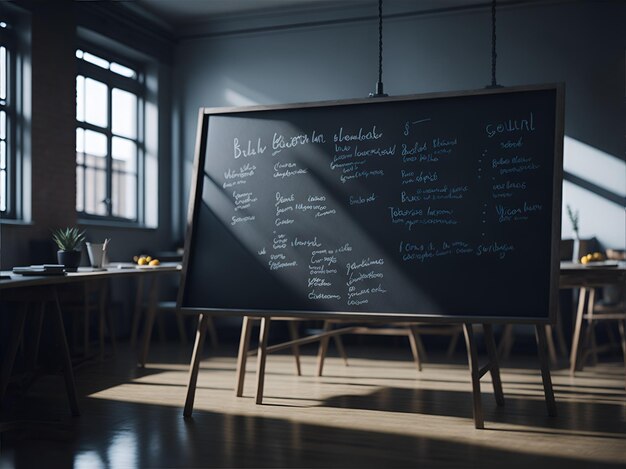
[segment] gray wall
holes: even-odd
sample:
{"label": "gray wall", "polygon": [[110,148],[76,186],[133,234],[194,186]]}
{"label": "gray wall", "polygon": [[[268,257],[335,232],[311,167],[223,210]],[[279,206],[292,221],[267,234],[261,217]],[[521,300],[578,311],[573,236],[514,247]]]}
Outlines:
{"label": "gray wall", "polygon": [[[504,85],[558,82],[566,82],[566,126],[565,171],[594,185],[564,183],[564,201],[580,211],[581,236],[596,236],[607,247],[625,248],[625,208],[589,190],[598,186],[622,197],[626,197],[626,175],[624,129],[626,6],[623,2],[551,2],[503,7],[498,12],[498,81]],[[215,106],[282,103],[363,97],[373,90],[377,76],[377,21],[373,18],[356,21],[332,21],[353,16],[352,12],[333,10],[325,15],[331,22],[314,26],[285,28],[284,24],[311,21],[312,16],[301,13],[290,18],[280,17],[281,27],[272,29],[267,15],[257,18],[250,17],[221,24],[219,33],[210,25],[193,31],[194,35],[180,40],[175,53],[175,81],[174,114],[181,116],[174,129],[176,148],[180,153],[180,173],[175,179],[179,223],[173,226],[181,228],[186,217],[198,108],[204,106]],[[490,83],[490,10],[486,7],[444,13],[397,16],[385,21],[384,50],[384,90],[392,95],[480,88]],[[376,5],[367,4],[357,12],[362,16],[376,15]],[[564,215],[563,237],[571,237],[571,226]],[[324,15],[317,11],[314,20],[323,19]]]}

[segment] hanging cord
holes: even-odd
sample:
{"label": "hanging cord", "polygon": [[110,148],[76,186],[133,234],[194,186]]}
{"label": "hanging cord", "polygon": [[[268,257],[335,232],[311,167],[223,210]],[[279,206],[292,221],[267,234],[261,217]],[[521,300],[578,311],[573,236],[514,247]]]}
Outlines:
{"label": "hanging cord", "polygon": [[496,46],[497,37],[496,32],[496,0],[492,0],[491,8],[492,24],[492,39],[491,62],[491,85],[486,88],[499,88],[503,86],[498,85],[496,78],[497,57]]}
{"label": "hanging cord", "polygon": [[382,4],[383,0],[378,0],[378,15],[379,23],[378,21],[379,35],[379,52],[378,75],[378,81],[376,85],[376,93],[370,93],[369,97],[384,97],[389,96],[383,92],[383,86],[382,78],[383,68],[383,25],[382,8]]}

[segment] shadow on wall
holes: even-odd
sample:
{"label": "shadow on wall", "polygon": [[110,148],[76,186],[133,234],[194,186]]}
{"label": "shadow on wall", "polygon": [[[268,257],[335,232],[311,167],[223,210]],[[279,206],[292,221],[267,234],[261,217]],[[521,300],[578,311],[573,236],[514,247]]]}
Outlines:
{"label": "shadow on wall", "polygon": [[622,249],[626,248],[626,161],[616,155],[612,155],[566,135],[564,145],[564,169],[562,238],[573,238],[573,231],[565,210],[567,205],[580,212],[580,234],[582,238],[591,238],[595,236],[604,247]]}

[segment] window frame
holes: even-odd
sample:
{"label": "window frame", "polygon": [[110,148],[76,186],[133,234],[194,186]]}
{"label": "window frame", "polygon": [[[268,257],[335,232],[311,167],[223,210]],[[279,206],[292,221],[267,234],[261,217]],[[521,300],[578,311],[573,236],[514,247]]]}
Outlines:
{"label": "window frame", "polygon": [[[80,222],[109,222],[131,226],[144,226],[145,216],[145,107],[147,95],[145,80],[146,75],[143,65],[119,54],[115,51],[107,50],[85,41],[79,41],[76,47],[76,51],[80,50],[94,55],[113,63],[117,63],[133,70],[138,74],[136,78],[125,77],[110,70],[102,68],[83,59],[76,57],[76,77],[81,76],[99,81],[107,86],[107,126],[103,127],[79,120],[76,115],[76,129],[80,128],[93,131],[105,135],[107,139],[106,170],[106,194],[105,198],[106,214],[102,215],[89,213],[84,210],[76,212]],[[134,142],[137,148],[136,186],[135,190],[136,210],[136,219],[131,219],[113,215],[113,194],[112,190],[113,168],[113,161],[112,148],[113,137],[125,138]],[[134,94],[137,98],[137,133],[135,139],[117,135],[113,133],[112,124],[112,93],[114,88]],[[83,179],[83,204],[86,204],[85,189],[85,184]],[[75,161],[76,168],[81,166]]]}
{"label": "window frame", "polygon": [[6,48],[6,99],[4,104],[0,103],[0,110],[4,111],[6,116],[6,170],[6,210],[0,212],[0,219],[17,219],[19,216],[21,199],[18,185],[19,179],[18,174],[20,170],[17,147],[17,131],[18,119],[17,108],[18,104],[17,85],[18,78],[17,69],[17,40],[11,29],[10,18],[6,18],[7,26],[0,29],[0,44]]}

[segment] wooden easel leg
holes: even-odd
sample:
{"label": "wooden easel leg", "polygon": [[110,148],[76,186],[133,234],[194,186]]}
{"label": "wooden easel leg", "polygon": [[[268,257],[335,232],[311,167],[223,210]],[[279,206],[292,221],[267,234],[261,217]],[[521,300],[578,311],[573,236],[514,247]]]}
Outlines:
{"label": "wooden easel leg", "polygon": [[[320,339],[320,343],[318,351],[317,362],[317,377],[322,376],[325,358],[327,352],[329,340],[329,336],[325,336]],[[331,330],[332,325],[329,320],[324,321],[323,332],[327,332]]]}
{"label": "wooden easel leg", "polygon": [[144,284],[144,280],[143,275],[139,275],[137,279],[137,285],[135,298],[135,302],[132,320],[131,337],[131,345],[134,349],[137,341],[139,323],[142,313],[143,289]]}
{"label": "wooden easel leg", "polygon": [[149,293],[149,300],[144,329],[144,333],[139,362],[139,366],[144,367],[147,360],[156,313],[158,293],[158,277],[153,275]]}
{"label": "wooden easel leg", "polygon": [[581,340],[583,319],[587,295],[587,288],[580,288],[578,304],[575,323],[570,356],[570,375],[574,375],[579,366],[578,363],[580,355],[580,345]]}
{"label": "wooden easel leg", "polygon": [[[297,376],[301,376],[300,350],[298,345],[292,345],[292,352],[294,356],[296,366]],[[288,321],[288,325],[290,333],[291,340],[297,340],[299,337],[297,327],[295,321]]]}
{"label": "wooden easel leg", "polygon": [[495,399],[498,406],[504,406],[505,402],[500,375],[500,371],[498,361],[498,356],[494,336],[492,324],[483,324],[483,328],[485,337],[485,342],[490,364],[490,373],[492,378],[492,382],[494,390]]}
{"label": "wooden easel leg", "polygon": [[471,323],[465,323],[463,327],[467,350],[470,371],[472,383],[473,403],[473,411],[475,427],[477,429],[484,429],[484,419],[482,407],[480,384],[480,379],[477,353],[474,336],[473,335],[473,327]]}
{"label": "wooden easel leg", "polygon": [[545,397],[548,413],[548,415],[553,417],[557,415],[556,405],[550,372],[548,357],[546,351],[547,346],[545,326],[537,324],[535,327],[537,341],[539,360],[540,358],[541,371]]}
{"label": "wooden easel leg", "polygon": [[189,378],[187,393],[184,409],[183,417],[189,417],[192,415],[198,374],[205,337],[207,322],[209,318],[206,314],[201,314],[198,319],[198,323],[195,342],[190,365]]}
{"label": "wooden easel leg", "polygon": [[261,321],[259,337],[258,355],[257,360],[257,381],[256,400],[256,404],[262,404],[263,399],[265,371],[267,354],[267,343],[271,318],[267,317],[263,317]]}
{"label": "wooden easel leg", "polygon": [[416,326],[409,326],[409,332],[408,337],[413,357],[418,371],[422,371],[422,364],[420,358],[420,354],[418,345],[417,340],[418,334]]}
{"label": "wooden easel leg", "polygon": [[0,405],[5,395],[13,368],[16,356],[23,332],[28,308],[28,303],[22,303],[18,308],[17,314],[15,316],[7,349],[2,364],[2,368],[0,376]]}
{"label": "wooden easel leg", "polygon": [[53,319],[57,330],[58,339],[61,346],[61,356],[63,363],[63,370],[67,394],[72,415],[76,417],[80,415],[75,385],[73,370],[63,322],[62,313],[57,290],[53,289],[53,299],[55,306],[53,315]]}
{"label": "wooden easel leg", "polygon": [[237,369],[236,374],[237,378],[236,389],[236,397],[242,397],[243,393],[245,378],[247,358],[251,333],[252,327],[252,319],[247,316],[243,316],[242,327],[237,362]]}

